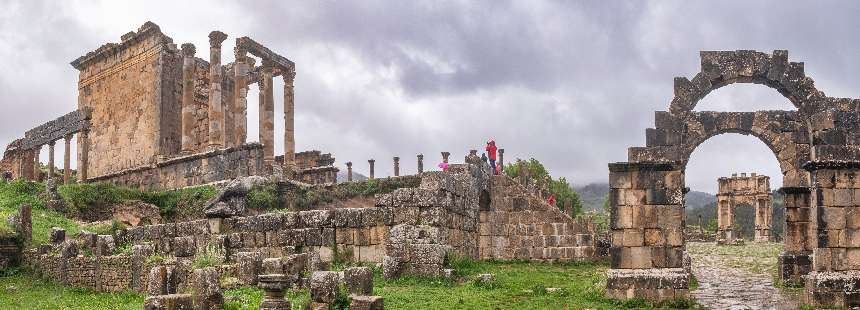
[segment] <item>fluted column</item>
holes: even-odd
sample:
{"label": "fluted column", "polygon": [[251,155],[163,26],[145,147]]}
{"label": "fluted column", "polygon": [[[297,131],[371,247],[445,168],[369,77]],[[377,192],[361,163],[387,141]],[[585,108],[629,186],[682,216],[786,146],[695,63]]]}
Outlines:
{"label": "fluted column", "polygon": [[423,173],[423,154],[418,154],[417,157],[417,169],[419,174]]}
{"label": "fluted column", "polygon": [[282,75],[284,83],[284,118],[285,122],[284,143],[284,171],[290,176],[294,170],[295,164],[295,139],[294,116],[295,111],[294,96],[294,83],[295,73],[294,68],[285,72]]}
{"label": "fluted column", "polygon": [[213,31],[209,34],[210,44],[210,79],[208,112],[209,124],[209,148],[220,148],[225,146],[225,116],[224,109],[222,105],[222,95],[221,88],[222,78],[221,55],[221,44],[228,36],[220,31]]}
{"label": "fluted column", "polygon": [[352,162],[348,162],[346,163],[347,169],[347,180],[348,182],[352,182],[353,181],[353,177]]}
{"label": "fluted column", "polygon": [[498,149],[498,165],[501,166],[501,167],[503,171],[504,165],[504,149]]}
{"label": "fluted column", "polygon": [[181,131],[181,152],[186,154],[194,152],[195,143],[193,135],[194,125],[194,93],[195,71],[195,62],[194,57],[196,50],[195,46],[190,43],[182,44],[183,65],[182,70]]}
{"label": "fluted column", "polygon": [[80,152],[81,156],[80,159],[81,165],[80,165],[78,174],[79,176],[79,183],[85,183],[87,179],[88,161],[89,144],[88,131],[83,131],[79,133],[80,148]]}
{"label": "fluted column", "polygon": [[394,172],[394,176],[396,177],[399,176],[399,162],[400,158],[398,157],[393,157]]}
{"label": "fluted column", "polygon": [[374,179],[374,167],[375,161],[374,159],[370,159],[369,161],[368,159],[369,167],[369,179]]}
{"label": "fluted column", "polygon": [[259,141],[263,146],[264,160],[268,168],[274,164],[274,109],[273,86],[273,62],[268,59],[263,59],[262,65],[261,92],[262,99],[259,103]]}
{"label": "fluted column", "polygon": [[234,75],[233,107],[234,111],[234,136],[236,145],[240,145],[246,143],[247,133],[247,95],[248,91],[247,82],[248,80],[247,75],[250,69],[249,58],[246,56],[247,52],[246,50],[237,46],[235,50]]}
{"label": "fluted column", "polygon": [[48,162],[49,169],[49,173],[48,177],[49,179],[53,179],[54,178],[55,170],[54,152],[55,148],[55,141],[51,141],[48,143],[49,159],[49,164]]}
{"label": "fluted column", "polygon": [[64,143],[64,166],[63,176],[64,184],[71,184],[71,171],[70,167],[71,157],[71,149],[70,147],[72,136],[71,134],[65,136]]}

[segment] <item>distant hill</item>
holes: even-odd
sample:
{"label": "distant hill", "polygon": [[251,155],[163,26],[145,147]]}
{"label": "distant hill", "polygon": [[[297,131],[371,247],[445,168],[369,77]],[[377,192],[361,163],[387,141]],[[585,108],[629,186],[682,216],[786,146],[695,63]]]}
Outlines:
{"label": "distant hill", "polygon": [[[609,191],[609,187],[608,183],[591,183],[583,186],[575,186],[574,190],[578,193],[583,204],[583,210],[602,210],[605,198]],[[716,202],[716,198],[715,195],[708,193],[696,191],[691,191],[685,195],[686,208],[691,209],[697,209]]]}
{"label": "distant hill", "polygon": [[[341,169],[341,170],[337,172],[337,183],[340,183],[347,182],[347,172],[345,169]],[[369,178],[362,174],[353,171],[353,181],[362,181],[369,180],[367,179]]]}

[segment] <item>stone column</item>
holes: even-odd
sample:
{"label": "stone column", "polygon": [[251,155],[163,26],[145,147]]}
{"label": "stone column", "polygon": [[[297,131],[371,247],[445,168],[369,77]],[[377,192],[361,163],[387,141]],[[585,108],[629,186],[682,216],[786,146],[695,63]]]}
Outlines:
{"label": "stone column", "polygon": [[292,281],[287,275],[281,274],[267,274],[258,276],[258,286],[265,291],[265,296],[259,307],[262,310],[290,310],[291,306],[290,302],[284,298],[284,291]]}
{"label": "stone column", "polygon": [[50,141],[48,144],[49,158],[49,162],[48,164],[49,168],[49,172],[48,179],[52,179],[54,178],[55,170],[54,151],[55,147],[55,141]]}
{"label": "stone column", "polygon": [[396,177],[399,176],[399,162],[400,158],[395,156],[396,157],[393,157],[394,172],[394,176]]}
{"label": "stone column", "polygon": [[273,87],[273,62],[269,59],[263,59],[262,64],[261,92],[260,92],[262,99],[259,103],[259,141],[263,146],[264,156],[264,160],[267,167],[271,167],[274,163],[274,110]]}
{"label": "stone column", "polygon": [[374,159],[370,159],[369,161],[368,159],[369,167],[369,179],[374,179],[374,165],[375,161]]}
{"label": "stone column", "polygon": [[234,77],[233,106],[234,110],[235,133],[236,145],[240,145],[246,143],[247,133],[247,95],[248,91],[247,82],[248,80],[247,75],[250,69],[249,61],[250,59],[246,56],[247,52],[244,48],[238,46],[235,48]]}
{"label": "stone column", "polygon": [[81,155],[80,158],[80,165],[78,168],[78,183],[85,183],[87,180],[88,160],[89,142],[88,135],[88,131],[83,131],[79,133],[80,149],[79,151]]}
{"label": "stone column", "polygon": [[347,169],[347,181],[352,183],[353,179],[352,162],[348,162],[346,163]]}
{"label": "stone column", "polygon": [[225,146],[225,113],[222,104],[222,96],[221,87],[222,80],[221,53],[221,44],[228,36],[220,31],[213,31],[209,34],[210,44],[210,76],[209,99],[208,113],[209,123],[209,148],[212,149],[220,148]]}
{"label": "stone column", "polygon": [[689,293],[689,273],[683,268],[684,254],[683,218],[684,212],[683,204],[684,176],[682,169],[670,163],[625,163],[609,163],[610,202],[611,214],[610,226],[611,232],[611,268],[607,273],[607,282],[606,293],[608,297],[621,299],[645,298],[656,302],[677,298],[686,298]]}
{"label": "stone column", "polygon": [[282,73],[284,84],[284,118],[285,122],[284,143],[284,172],[291,174],[295,166],[295,139],[294,116],[295,109],[294,98],[294,87],[295,69],[294,68]]}
{"label": "stone column", "polygon": [[71,144],[72,135],[70,134],[65,136],[64,143],[64,166],[63,176],[64,184],[71,184],[71,171],[70,166],[71,156],[70,152],[71,152],[70,144]]}
{"label": "stone column", "polygon": [[419,174],[423,173],[423,154],[418,154],[417,157],[417,169]]}
{"label": "stone column", "polygon": [[442,158],[444,163],[448,163],[449,158],[450,154],[450,152],[441,152]]}
{"label": "stone column", "polygon": [[503,170],[504,166],[504,149],[498,149],[498,160],[497,165],[498,165],[502,167]]}
{"label": "stone column", "polygon": [[41,146],[37,146],[34,148],[33,161],[34,165],[33,166],[33,181],[37,181],[39,180],[40,170],[40,163],[39,158],[42,146],[40,145]]}
{"label": "stone column", "polygon": [[186,43],[181,45],[183,58],[182,73],[181,113],[181,153],[186,154],[193,153],[195,144],[193,133],[194,125],[194,89],[196,65],[194,57],[196,50],[194,45],[190,43]]}

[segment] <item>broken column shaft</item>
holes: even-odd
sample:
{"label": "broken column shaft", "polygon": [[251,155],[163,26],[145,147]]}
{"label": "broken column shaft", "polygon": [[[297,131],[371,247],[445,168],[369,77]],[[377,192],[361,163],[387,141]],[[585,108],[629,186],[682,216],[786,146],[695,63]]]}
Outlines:
{"label": "broken column shaft", "polygon": [[423,173],[423,154],[418,154],[417,157],[417,169],[419,174]]}
{"label": "broken column shaft", "polygon": [[370,159],[369,161],[368,159],[369,167],[369,179],[374,179],[374,167],[375,161],[374,159]]}
{"label": "broken column shaft", "polygon": [[348,162],[346,163],[347,169],[347,180],[348,182],[352,182],[353,181],[353,177],[352,162]]}
{"label": "broken column shaft", "polygon": [[393,157],[394,171],[394,177],[399,176],[399,157]]}

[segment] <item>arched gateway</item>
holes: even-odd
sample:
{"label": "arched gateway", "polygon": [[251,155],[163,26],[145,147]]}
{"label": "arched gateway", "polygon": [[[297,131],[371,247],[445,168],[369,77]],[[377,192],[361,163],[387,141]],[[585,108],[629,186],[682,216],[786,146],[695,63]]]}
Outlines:
{"label": "arched gateway", "polygon": [[[701,51],[701,71],[691,80],[681,77],[675,78],[674,97],[668,111],[656,111],[654,128],[646,129],[646,147],[629,147],[628,162],[609,163],[612,246],[611,251],[611,268],[608,272],[607,295],[618,298],[641,298],[660,300],[688,296],[689,270],[684,268],[685,244],[683,233],[684,219],[685,167],[693,150],[708,138],[723,133],[738,133],[757,137],[773,151],[779,162],[784,181],[780,190],[786,195],[785,250],[779,257],[781,281],[788,283],[805,283],[808,302],[817,305],[857,305],[860,301],[860,269],[860,107],[860,99],[827,97],[815,88],[813,80],[805,75],[803,63],[788,61],[787,52],[778,50],[770,54],[753,51]],[[796,107],[796,111],[715,112],[692,111],[696,103],[714,89],[738,82],[763,84],[781,93]],[[808,274],[806,281],[801,277]]]}
{"label": "arched gateway", "polygon": [[718,235],[717,242],[721,244],[733,244],[737,237],[734,231],[734,212],[736,207],[743,204],[751,205],[754,209],[755,241],[767,241],[771,239],[772,211],[773,195],[770,189],[769,177],[753,173],[748,176],[745,172],[740,175],[734,174],[730,177],[722,177],[718,179],[717,208],[717,219]]}

